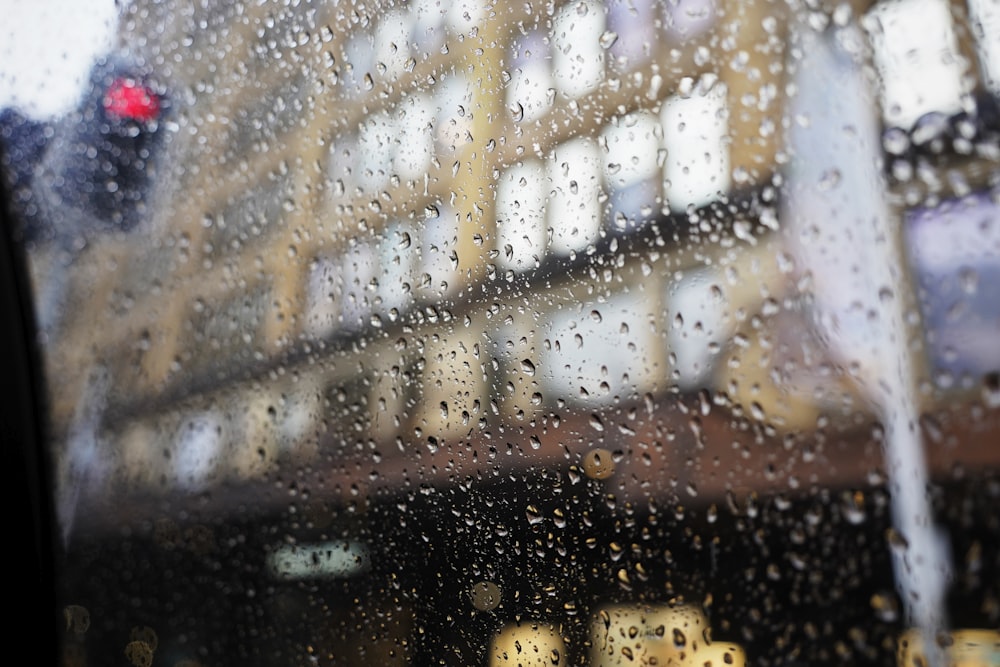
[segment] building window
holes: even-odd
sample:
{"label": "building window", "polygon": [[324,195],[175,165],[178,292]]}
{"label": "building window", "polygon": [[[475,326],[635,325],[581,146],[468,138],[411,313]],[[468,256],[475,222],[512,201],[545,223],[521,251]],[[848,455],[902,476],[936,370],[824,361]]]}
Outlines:
{"label": "building window", "polygon": [[601,38],[605,29],[605,12],[601,5],[591,0],[573,0],[558,10],[552,22],[551,36],[552,76],[557,91],[572,99],[578,98],[595,90],[603,80],[605,51],[601,44]]}
{"label": "building window", "polygon": [[897,0],[878,4],[866,16],[865,23],[872,41],[875,63],[880,75],[882,113],[887,125],[910,129],[922,115],[932,112],[952,114],[962,110],[964,94],[968,93],[965,82],[965,65],[959,52],[949,3],[945,0]]}
{"label": "building window", "polygon": [[548,37],[540,30],[533,30],[513,41],[509,70],[512,79],[506,89],[506,100],[508,107],[525,121],[535,120],[547,113],[552,104],[555,84],[552,73],[552,64]]}
{"label": "building window", "polygon": [[580,251],[595,243],[599,238],[602,218],[601,191],[601,157],[597,142],[589,138],[577,138],[557,146],[547,164],[547,175],[552,187],[546,213],[551,236],[550,247],[554,253],[564,255]]}
{"label": "building window", "polygon": [[612,34],[602,36],[602,41],[615,40],[610,47],[613,66],[619,71],[628,71],[646,63],[651,59],[656,48],[657,26],[656,6],[654,0],[614,0],[608,4],[607,13],[608,29]]}
{"label": "building window", "polygon": [[536,268],[544,259],[547,245],[545,215],[545,204],[548,191],[543,164],[535,159],[508,168],[501,177],[496,194],[497,244],[497,263],[502,267],[523,271]]}
{"label": "building window", "polygon": [[601,144],[605,148],[604,161],[604,177],[610,196],[608,215],[609,227],[618,232],[633,230],[642,226],[660,212],[657,203],[659,199],[660,169],[659,163],[662,143],[662,130],[654,114],[648,111],[639,111],[613,119],[601,134]]}
{"label": "building window", "polygon": [[639,294],[620,293],[609,297],[605,303],[589,308],[572,308],[552,311],[547,315],[546,336],[549,342],[543,347],[541,355],[543,394],[572,404],[587,406],[607,405],[635,401],[645,393],[664,386],[667,375],[666,354],[655,333],[655,323],[658,319],[659,304]]}
{"label": "building window", "polygon": [[666,156],[664,170],[664,192],[670,208],[680,212],[691,206],[702,206],[717,199],[728,191],[730,184],[728,110],[726,98],[726,86],[711,76],[705,76],[696,83],[691,79],[681,81],[681,92],[664,102],[660,112]]}

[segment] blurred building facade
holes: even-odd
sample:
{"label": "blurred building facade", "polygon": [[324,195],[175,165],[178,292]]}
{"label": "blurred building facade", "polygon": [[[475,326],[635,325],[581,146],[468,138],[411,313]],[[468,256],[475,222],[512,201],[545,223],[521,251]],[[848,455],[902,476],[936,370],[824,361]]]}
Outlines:
{"label": "blurred building facade", "polygon": [[[262,481],[279,469],[328,468],[331,492],[348,497],[367,487],[392,487],[415,474],[442,480],[459,459],[464,474],[551,463],[574,466],[594,447],[625,453],[618,476],[639,475],[669,495],[674,487],[647,467],[684,451],[701,452],[700,460],[756,442],[777,443],[837,419],[868,427],[864,395],[811,321],[807,303],[813,277],[789,249],[781,198],[790,160],[789,132],[811,121],[791,111],[803,31],[836,33],[843,53],[900,85],[882,85],[872,113],[916,147],[922,119],[960,114],[996,94],[995,10],[987,3],[958,4],[924,0],[795,9],[783,3],[709,0],[595,2],[583,0],[539,6],[466,2],[448,6],[419,1],[350,6],[242,4],[168,14],[151,2],[133,5],[125,23],[157,22],[154,41],[132,45],[169,74],[178,111],[155,209],[142,232],[100,241],[77,270],[79,315],[66,324],[50,362],[62,380],[51,389],[61,435],[71,432],[97,361],[110,377],[100,433],[106,449],[99,478],[142,494],[179,485],[200,490],[220,480]],[[971,149],[918,159],[887,147],[878,149],[898,226],[922,204],[995,188],[995,157]],[[770,488],[764,472],[711,471],[699,464],[684,474],[710,498],[733,488]],[[941,31],[916,50],[906,21],[928,10],[939,14]],[[861,468],[829,459],[802,470],[809,480],[850,480]],[[928,404],[960,385],[926,390]]]}
{"label": "blurred building facade", "polygon": [[[983,284],[999,272],[1000,226],[983,225],[996,213],[999,155],[988,139],[997,90],[997,12],[990,3],[917,0],[826,6],[757,0],[572,0],[547,4],[413,1],[363,3],[209,3],[184,12],[146,1],[129,6],[121,34],[169,80],[174,113],[151,218],[138,231],[97,240],[73,269],[74,304],[48,358],[61,484],[94,534],[137,522],[155,557],[169,560],[187,548],[199,563],[225,542],[251,545],[280,564],[252,573],[272,587],[237,620],[255,631],[261,617],[280,619],[262,645],[285,651],[284,622],[297,654],[249,653],[249,662],[310,654],[302,663],[467,664],[472,652],[493,664],[631,664],[632,657],[681,664],[744,664],[754,628],[766,623],[775,591],[743,582],[743,550],[807,550],[817,532],[848,551],[884,552],[832,522],[741,536],[739,547],[699,537],[728,508],[734,533],[758,514],[760,495],[781,492],[777,512],[815,491],[845,516],[888,514],[877,493],[882,454],[865,384],[866,351],[838,349],[812,308],[824,296],[848,301],[839,325],[855,322],[854,292],[822,292],[838,270],[870,259],[828,246],[836,261],[804,267],[798,244],[854,230],[822,205],[860,201],[865,179],[883,184],[894,233],[886,258],[903,267],[897,298],[910,300],[923,407],[960,406],[929,422],[931,467],[996,466],[996,455],[976,443],[1000,430],[1000,390],[981,377],[996,366],[997,297],[952,280],[967,265]],[[806,578],[832,558],[826,551],[775,586],[795,616],[799,600],[826,613],[825,581]],[[849,556],[842,594],[868,616],[878,600],[858,580],[891,577],[888,564]],[[283,551],[242,525],[270,512],[281,517],[281,536],[308,525],[313,547]],[[845,72],[869,78],[871,96],[826,101],[822,86]],[[841,631],[809,622],[766,649],[785,654]],[[725,641],[709,642],[711,600],[684,599],[681,582],[698,591],[702,578],[727,582],[712,611]],[[561,542],[564,511],[616,538],[596,551],[584,531]],[[552,468],[566,476],[512,510],[503,501]],[[441,511],[432,490],[498,484]],[[452,582],[378,559],[420,564],[433,557],[462,575]],[[860,302],[860,326],[839,341],[866,341],[869,302],[887,298],[876,285]],[[653,546],[644,540],[673,521],[687,525],[685,539]],[[383,534],[366,542],[352,522],[367,509]],[[809,150],[830,158],[815,174],[795,161]],[[323,566],[332,568],[309,593],[292,585]],[[788,204],[797,188],[841,197]],[[911,19],[936,16],[934,35],[912,30]],[[488,542],[491,521],[518,537]],[[479,579],[490,600],[479,599],[464,579]],[[182,521],[207,514],[203,535]],[[868,172],[850,174],[850,158],[867,161]],[[765,578],[780,581],[783,567],[770,563]],[[369,573],[374,593],[349,577]],[[691,638],[686,651],[664,627]],[[519,557],[496,558],[509,541]],[[843,127],[839,109],[860,120]]]}

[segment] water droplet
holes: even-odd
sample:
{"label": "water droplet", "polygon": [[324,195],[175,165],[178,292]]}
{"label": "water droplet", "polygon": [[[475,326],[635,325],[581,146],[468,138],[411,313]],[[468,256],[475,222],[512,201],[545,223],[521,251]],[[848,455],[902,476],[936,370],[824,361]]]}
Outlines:
{"label": "water droplet", "polygon": [[584,472],[589,478],[602,480],[610,477],[613,475],[615,467],[611,452],[602,448],[598,448],[590,451],[583,457],[583,466]]}
{"label": "water droplet", "polygon": [[601,36],[599,40],[600,46],[604,49],[609,49],[617,42],[619,37],[617,33],[608,29]]}
{"label": "water droplet", "polygon": [[63,611],[66,624],[66,630],[78,636],[84,635],[89,629],[91,621],[89,612],[85,607],[77,605],[67,605]]}
{"label": "water droplet", "polygon": [[543,518],[539,510],[536,506],[532,505],[528,505],[526,509],[526,517],[529,525],[536,525],[542,522]]}
{"label": "water droplet", "polygon": [[499,588],[495,583],[488,581],[482,581],[475,584],[471,592],[472,603],[475,608],[481,611],[490,611],[499,606],[501,599],[501,592]]}
{"label": "water droplet", "polygon": [[513,122],[518,123],[522,121],[524,117],[524,110],[523,106],[519,102],[515,102],[514,104],[509,107]]}
{"label": "water droplet", "polygon": [[557,507],[553,512],[554,517],[553,520],[554,525],[559,528],[564,528],[567,524],[565,516],[562,510]]}
{"label": "water droplet", "polygon": [[841,504],[842,513],[846,520],[853,525],[861,525],[866,519],[866,513],[864,503],[864,494],[859,491],[852,493],[846,492],[842,495]]}
{"label": "water droplet", "polygon": [[602,433],[605,429],[604,423],[599,416],[595,414],[591,414],[589,421],[590,426],[595,430]]}
{"label": "water droplet", "polygon": [[910,141],[906,132],[900,128],[891,128],[884,133],[882,140],[883,146],[887,153],[898,156],[903,154],[910,148]]}
{"label": "water droplet", "polygon": [[836,169],[830,169],[823,172],[821,175],[819,184],[820,190],[830,190],[836,188],[839,184],[841,180],[841,172]]}
{"label": "water droplet", "polygon": [[966,267],[959,271],[959,276],[962,288],[965,293],[971,295],[975,294],[978,288],[978,274],[976,270],[972,268]]}
{"label": "water droplet", "polygon": [[899,605],[894,595],[886,592],[879,592],[872,595],[870,602],[872,608],[880,620],[884,622],[894,622],[898,617]]}
{"label": "water droplet", "polygon": [[124,651],[125,655],[131,664],[135,667],[151,667],[153,660],[153,650],[149,645],[141,641],[132,641],[127,644]]}
{"label": "water droplet", "polygon": [[534,375],[536,370],[534,364],[528,359],[522,359],[521,364],[521,369],[524,374],[530,376]]}

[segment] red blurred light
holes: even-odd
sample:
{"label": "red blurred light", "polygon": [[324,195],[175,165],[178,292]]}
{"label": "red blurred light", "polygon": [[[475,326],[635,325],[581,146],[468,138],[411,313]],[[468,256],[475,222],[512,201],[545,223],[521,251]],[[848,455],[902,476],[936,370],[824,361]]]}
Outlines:
{"label": "red blurred light", "polygon": [[113,118],[146,122],[156,119],[159,115],[160,107],[159,97],[148,88],[132,80],[125,78],[118,78],[109,87],[103,99],[103,105],[107,114]]}

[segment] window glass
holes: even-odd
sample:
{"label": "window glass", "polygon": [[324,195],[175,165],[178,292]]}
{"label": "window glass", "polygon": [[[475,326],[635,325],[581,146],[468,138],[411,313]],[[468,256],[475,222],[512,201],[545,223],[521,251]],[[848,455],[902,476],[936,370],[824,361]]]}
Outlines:
{"label": "window glass", "polygon": [[989,0],[888,0],[835,3],[716,0],[627,0],[176,3],[170,0],[12,3],[0,31],[0,181],[10,237],[26,261],[41,367],[55,529],[60,657],[64,666],[207,667],[242,665],[994,665],[1000,644],[1000,453],[1000,296],[1000,115],[997,10]]}

